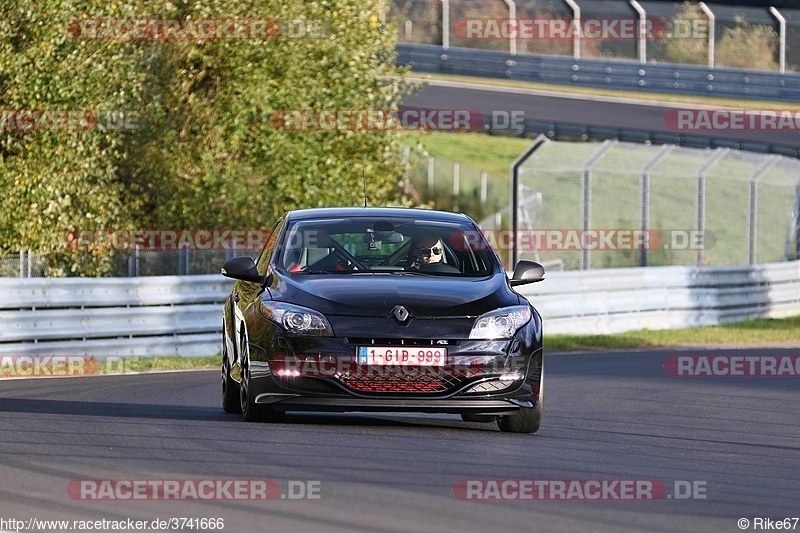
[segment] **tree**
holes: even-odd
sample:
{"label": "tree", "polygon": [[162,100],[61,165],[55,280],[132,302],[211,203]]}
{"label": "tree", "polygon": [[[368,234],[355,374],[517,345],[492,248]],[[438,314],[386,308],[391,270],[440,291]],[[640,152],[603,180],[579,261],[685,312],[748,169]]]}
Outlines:
{"label": "tree", "polygon": [[[323,3],[298,0],[257,0],[247,3],[225,0],[167,3],[153,1],[122,3],[56,0],[44,6],[34,0],[22,0],[15,5],[3,4],[0,8],[0,105],[6,119],[0,142],[0,185],[6,193],[0,200],[0,250],[30,248],[49,255],[53,274],[106,274],[111,269],[110,250],[94,249],[91,254],[70,249],[64,236],[76,229],[234,228],[255,229],[267,227],[287,208],[358,204],[363,200],[362,169],[368,176],[370,201],[380,205],[396,200],[402,163],[396,131],[353,130],[298,131],[276,128],[273,117],[284,110],[395,110],[403,91],[394,66],[394,33],[380,25],[378,0],[331,0]],[[249,33],[246,38],[170,39],[93,39],[91,31],[94,20],[152,21],[265,20],[281,29],[261,39]],[[15,118],[41,110],[73,119],[84,111],[90,126],[97,116],[100,121],[90,129],[30,129]],[[132,119],[121,129],[108,126],[106,118],[123,114]]]}

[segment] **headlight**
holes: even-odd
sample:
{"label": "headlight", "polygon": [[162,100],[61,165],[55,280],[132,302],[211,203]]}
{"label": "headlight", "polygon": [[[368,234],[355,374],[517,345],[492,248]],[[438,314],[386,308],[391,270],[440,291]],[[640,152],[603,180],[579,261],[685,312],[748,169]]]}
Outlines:
{"label": "headlight", "polygon": [[307,308],[282,302],[266,302],[262,301],[260,307],[262,315],[266,318],[280,325],[289,334],[296,335],[319,336],[333,336],[332,328],[326,318],[320,313],[314,310]]}
{"label": "headlight", "polygon": [[514,306],[500,309],[481,315],[474,324],[469,336],[470,339],[481,339],[485,340],[500,339],[509,339],[515,334],[517,330],[528,322],[531,318],[532,314],[529,306]]}

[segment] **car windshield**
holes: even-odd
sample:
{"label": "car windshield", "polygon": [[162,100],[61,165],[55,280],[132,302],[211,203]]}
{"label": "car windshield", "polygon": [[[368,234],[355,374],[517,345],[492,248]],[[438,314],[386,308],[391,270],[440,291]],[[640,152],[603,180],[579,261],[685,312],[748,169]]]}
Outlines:
{"label": "car windshield", "polygon": [[331,219],[300,220],[288,225],[275,267],[290,274],[306,275],[323,274],[358,274],[382,272],[459,277],[477,277],[491,275],[499,265],[498,260],[478,228],[468,223],[419,220],[401,217],[361,217]]}

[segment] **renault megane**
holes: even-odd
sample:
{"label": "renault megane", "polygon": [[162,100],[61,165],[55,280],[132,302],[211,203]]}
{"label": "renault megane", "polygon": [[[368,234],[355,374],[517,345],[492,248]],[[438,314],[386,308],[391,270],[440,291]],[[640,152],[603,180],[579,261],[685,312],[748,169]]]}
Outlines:
{"label": "renault megane", "polygon": [[226,412],[241,412],[246,421],[279,419],[286,411],[405,411],[460,414],[465,421],[497,422],[502,431],[532,433],[540,428],[543,410],[542,322],[537,310],[512,287],[543,280],[545,271],[537,262],[519,261],[511,279],[477,225],[467,215],[424,210],[393,208],[334,208],[290,211],[276,225],[257,260],[241,256],[225,262],[221,274],[237,280],[223,310],[222,404]]}

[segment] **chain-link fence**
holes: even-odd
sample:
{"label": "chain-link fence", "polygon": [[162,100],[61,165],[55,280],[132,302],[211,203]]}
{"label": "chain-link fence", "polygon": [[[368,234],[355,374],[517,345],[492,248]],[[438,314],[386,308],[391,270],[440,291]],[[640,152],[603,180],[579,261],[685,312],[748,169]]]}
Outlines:
{"label": "chain-link fence", "polygon": [[[576,12],[564,1],[516,0],[512,1],[458,0],[389,0],[386,19],[397,27],[399,42],[508,51],[521,54],[542,54],[590,58],[621,59],[707,65],[710,59],[718,67],[731,67],[778,71],[780,64],[782,22],[784,27],[785,69],[791,71],[800,69],[800,8],[769,9],[769,5],[735,6],[709,2],[702,8],[696,3],[641,0],[637,3],[642,13],[627,1],[579,1],[580,19],[576,19]],[[640,15],[647,19],[644,41],[639,40]],[[516,25],[507,24],[510,19],[516,19]],[[709,48],[709,37],[714,43]],[[574,38],[578,28],[579,38]]]}
{"label": "chain-link fence", "polygon": [[694,265],[727,266],[773,262],[798,258],[797,212],[800,207],[800,161],[776,155],[765,155],[726,149],[695,149],[666,145],[661,146],[607,141],[603,143],[545,142],[520,168],[518,226],[515,238],[519,257],[560,264],[566,269],[581,269],[660,265]]}
{"label": "chain-link fence", "polygon": [[[135,250],[115,252],[112,257],[113,267],[106,275],[116,277],[218,274],[225,260],[237,256],[248,255],[255,258],[260,251],[251,249],[202,250],[185,249],[173,251],[151,250]],[[0,257],[0,277],[17,277],[24,278],[54,276],[53,265],[48,256],[28,250]]]}
{"label": "chain-link fence", "polygon": [[437,209],[467,213],[477,220],[495,213],[507,206],[509,202],[508,175],[499,175],[442,157],[435,157],[407,148],[404,153],[408,169],[406,176],[406,192],[419,204],[428,204]]}

